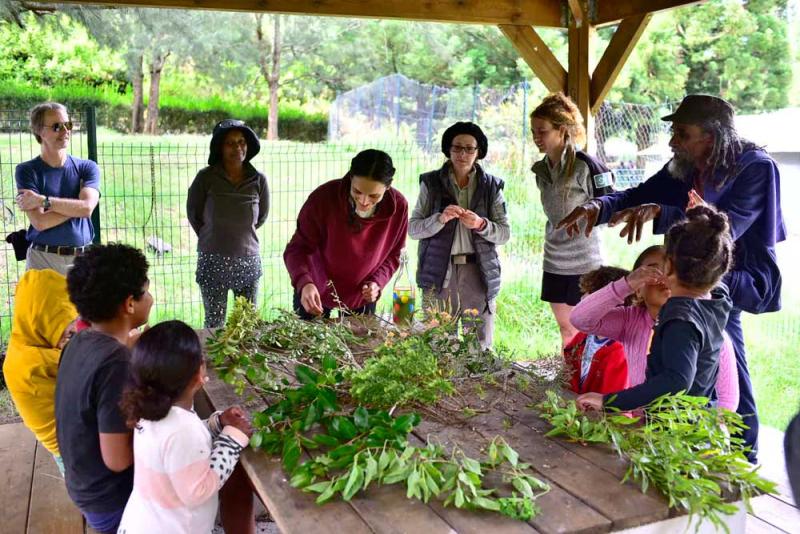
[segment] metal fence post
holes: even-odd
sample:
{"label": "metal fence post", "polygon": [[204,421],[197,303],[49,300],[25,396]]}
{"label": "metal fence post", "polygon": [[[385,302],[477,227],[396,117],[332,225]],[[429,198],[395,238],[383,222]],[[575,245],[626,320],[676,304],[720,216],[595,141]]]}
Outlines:
{"label": "metal fence post", "polygon": [[527,109],[528,105],[528,81],[522,81],[523,97],[522,129],[521,136],[522,158],[523,162],[525,161],[526,151],[526,142],[528,119],[528,113]]}
{"label": "metal fence post", "polygon": [[[86,108],[86,124],[88,151],[88,159],[95,162],[99,165],[98,158],[97,129],[96,109],[93,105]],[[91,216],[91,220],[94,230],[93,244],[100,244],[101,240],[100,211],[99,201]]]}

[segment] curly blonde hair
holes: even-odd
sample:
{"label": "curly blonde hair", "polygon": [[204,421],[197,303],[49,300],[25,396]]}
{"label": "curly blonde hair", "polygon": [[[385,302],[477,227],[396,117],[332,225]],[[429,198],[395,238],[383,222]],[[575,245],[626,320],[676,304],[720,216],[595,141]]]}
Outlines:
{"label": "curly blonde hair", "polygon": [[557,129],[565,127],[564,139],[567,151],[566,160],[566,177],[571,176],[574,170],[575,155],[578,146],[582,146],[586,140],[586,132],[584,127],[582,114],[574,102],[561,91],[547,96],[530,114],[531,121],[536,118],[548,121]]}

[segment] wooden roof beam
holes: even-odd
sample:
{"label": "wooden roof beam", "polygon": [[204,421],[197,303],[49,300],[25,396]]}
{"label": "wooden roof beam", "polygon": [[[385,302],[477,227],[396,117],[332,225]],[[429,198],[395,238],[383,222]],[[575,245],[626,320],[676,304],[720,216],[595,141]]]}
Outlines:
{"label": "wooden roof beam", "polygon": [[549,91],[554,92],[562,91],[567,92],[567,72],[535,30],[529,26],[499,25],[500,29],[512,43],[522,57]]}
{"label": "wooden roof beam", "polygon": [[265,0],[123,0],[119,1],[101,0],[54,0],[49,3],[142,7],[181,8],[255,12],[266,12],[318,16],[334,16],[413,20],[454,23],[519,25],[529,26],[566,27],[560,2],[551,0],[493,0],[489,2],[482,0]]}
{"label": "wooden roof beam", "polygon": [[644,31],[653,14],[645,14],[625,18],[619,25],[595,69],[590,82],[590,104],[592,114],[597,113],[604,98],[611,88]]}
{"label": "wooden roof beam", "polygon": [[587,18],[587,14],[586,7],[583,0],[567,0],[571,14],[576,23],[577,26],[581,26]]}
{"label": "wooden roof beam", "polygon": [[611,24],[630,17],[639,16],[688,5],[700,3],[705,0],[596,0],[596,14],[591,22],[595,26]]}

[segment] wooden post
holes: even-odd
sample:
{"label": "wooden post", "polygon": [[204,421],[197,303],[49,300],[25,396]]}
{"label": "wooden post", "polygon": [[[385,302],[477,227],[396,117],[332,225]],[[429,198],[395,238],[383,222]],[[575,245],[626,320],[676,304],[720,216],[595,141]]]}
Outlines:
{"label": "wooden post", "polygon": [[591,130],[590,97],[590,88],[591,82],[589,66],[590,54],[590,42],[592,27],[586,20],[579,27],[573,19],[569,23],[568,35],[569,53],[568,58],[569,64],[567,80],[567,90],[570,97],[576,104],[583,116],[587,134],[587,142],[592,138]]}

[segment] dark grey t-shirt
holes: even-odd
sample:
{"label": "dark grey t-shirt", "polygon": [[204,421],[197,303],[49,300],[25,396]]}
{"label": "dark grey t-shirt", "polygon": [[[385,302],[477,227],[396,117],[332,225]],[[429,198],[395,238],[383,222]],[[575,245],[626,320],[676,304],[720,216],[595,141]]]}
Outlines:
{"label": "dark grey t-shirt", "polygon": [[133,466],[118,474],[105,467],[100,450],[99,433],[122,433],[129,432],[118,406],[124,385],[127,380],[130,350],[112,337],[92,330],[84,330],[73,337],[62,352],[57,378],[55,408],[57,439],[64,464],[66,485],[71,498],[82,511],[94,513],[110,512],[124,508],[133,487]]}
{"label": "dark grey t-shirt", "polygon": [[199,172],[189,188],[187,200],[187,215],[190,223],[198,238],[198,251],[232,257],[253,256],[259,254],[259,244],[256,231],[266,220],[269,209],[269,193],[266,177],[248,163],[244,167],[245,177],[240,183],[234,185],[228,180],[223,169],[219,165],[206,167]]}

